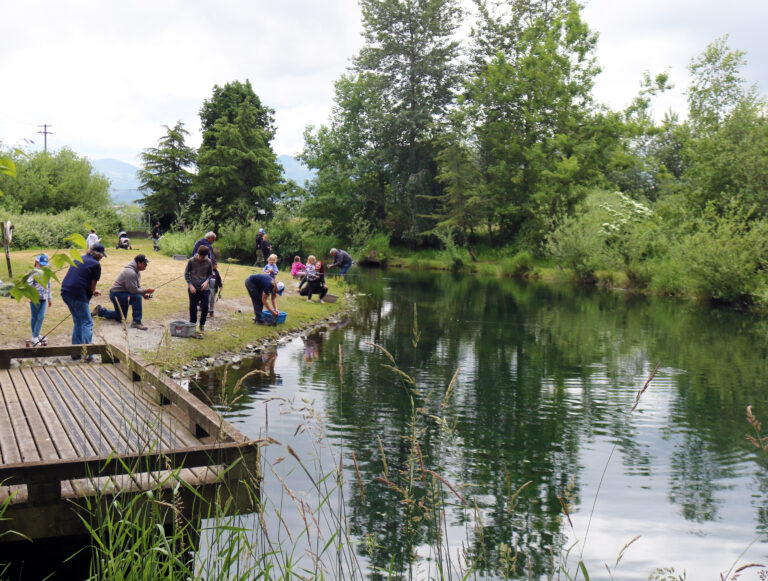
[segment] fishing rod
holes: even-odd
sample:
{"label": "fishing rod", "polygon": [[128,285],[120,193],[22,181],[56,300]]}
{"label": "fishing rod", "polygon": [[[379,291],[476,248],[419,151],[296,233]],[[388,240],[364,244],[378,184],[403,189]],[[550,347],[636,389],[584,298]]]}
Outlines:
{"label": "fishing rod", "polygon": [[227,263],[227,267],[225,271],[224,277],[222,279],[221,284],[219,288],[218,297],[217,295],[216,301],[218,301],[221,297],[223,286],[224,281],[226,280],[229,268],[231,264],[232,263],[228,261]]}
{"label": "fishing rod", "polygon": [[48,336],[54,331],[72,315],[69,313],[51,329],[45,334],[37,338],[33,344],[27,346],[38,348],[36,347],[45,346],[46,341]]}

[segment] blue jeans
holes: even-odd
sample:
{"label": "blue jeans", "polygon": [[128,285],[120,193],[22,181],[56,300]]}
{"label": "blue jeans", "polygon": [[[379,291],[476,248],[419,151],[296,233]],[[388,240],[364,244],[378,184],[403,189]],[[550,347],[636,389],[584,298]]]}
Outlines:
{"label": "blue jeans", "polygon": [[33,303],[30,303],[31,313],[31,323],[32,337],[39,337],[47,309],[47,300],[40,299],[37,305]]}
{"label": "blue jeans", "polygon": [[341,265],[339,268],[339,275],[343,277],[344,280],[346,280],[346,274],[347,272],[350,268],[352,264],[348,262],[348,264]]}
{"label": "blue jeans", "polygon": [[129,304],[132,310],[133,322],[140,323],[142,319],[142,295],[137,293],[133,294],[126,292],[114,291],[110,291],[110,299],[113,304],[115,310],[102,309],[99,316],[112,320],[121,321],[127,315]]}
{"label": "blue jeans", "polygon": [[82,301],[73,299],[62,294],[63,300],[69,309],[73,319],[72,345],[88,344],[92,344],[93,326],[93,322],[90,311],[88,301]]}

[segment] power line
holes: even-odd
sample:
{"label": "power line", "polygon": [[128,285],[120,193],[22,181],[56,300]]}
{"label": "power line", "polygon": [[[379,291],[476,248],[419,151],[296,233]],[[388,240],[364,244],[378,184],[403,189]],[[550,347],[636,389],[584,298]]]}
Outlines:
{"label": "power line", "polygon": [[47,152],[47,136],[49,135],[53,135],[53,133],[48,131],[48,128],[52,126],[48,124],[44,124],[42,125],[38,125],[38,127],[42,127],[44,131],[40,131],[36,132],[44,135],[44,152]]}

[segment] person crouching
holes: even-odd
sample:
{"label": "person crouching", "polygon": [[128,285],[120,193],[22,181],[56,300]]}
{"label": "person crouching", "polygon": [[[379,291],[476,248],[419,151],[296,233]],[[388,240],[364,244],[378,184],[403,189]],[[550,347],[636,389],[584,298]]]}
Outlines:
{"label": "person crouching", "polygon": [[110,310],[98,305],[93,310],[93,315],[120,322],[127,317],[129,305],[132,311],[132,321],[131,328],[142,330],[148,330],[142,322],[142,300],[149,298],[154,291],[153,288],[142,288],[140,282],[141,273],[146,269],[149,261],[145,255],[139,253],[131,262],[126,265],[118,275],[110,289],[109,296],[115,310]]}
{"label": "person crouching", "polygon": [[209,288],[211,277],[213,276],[212,261],[208,258],[209,248],[204,245],[200,245],[196,253],[192,258],[188,260],[185,271],[185,279],[188,285],[189,307],[190,323],[197,324],[197,318],[198,304],[200,308],[199,336],[203,334],[208,312],[209,302]]}
{"label": "person crouching", "polygon": [[[254,312],[254,322],[261,325],[268,324],[264,321],[262,311],[266,307],[273,316],[273,322],[276,323],[279,312],[276,306],[276,296],[282,294],[285,287],[284,283],[275,281],[269,274],[254,274],[246,278],[245,285],[247,291],[252,301]],[[271,309],[268,303],[268,298],[271,298]]]}

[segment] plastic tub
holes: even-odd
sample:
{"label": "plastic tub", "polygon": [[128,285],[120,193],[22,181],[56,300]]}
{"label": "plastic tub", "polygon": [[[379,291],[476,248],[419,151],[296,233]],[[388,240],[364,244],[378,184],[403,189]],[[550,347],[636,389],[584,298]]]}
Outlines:
{"label": "plastic tub", "polygon": [[196,328],[196,324],[184,321],[174,321],[169,324],[170,332],[172,336],[189,338],[195,335]]}
{"label": "plastic tub", "polygon": [[[267,310],[262,310],[262,317],[265,322],[271,324],[273,321],[273,316],[271,312]],[[277,324],[280,324],[284,323],[287,317],[287,313],[282,311],[278,311]]]}

